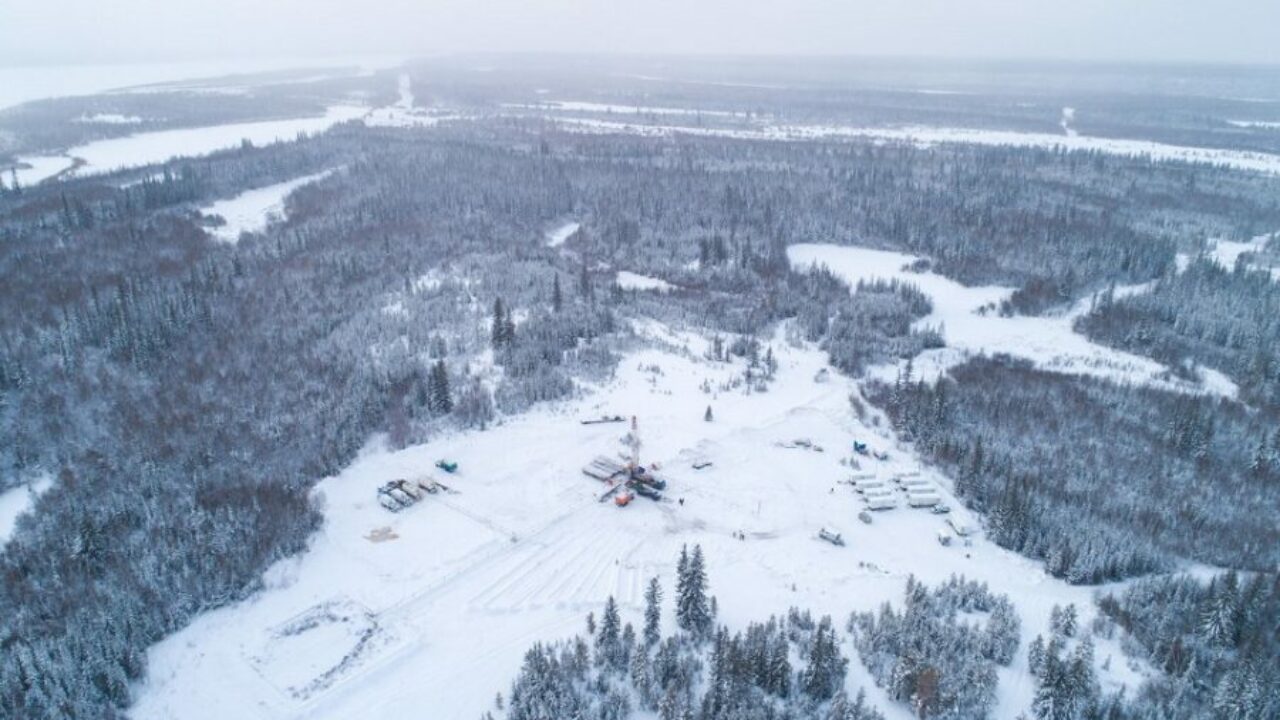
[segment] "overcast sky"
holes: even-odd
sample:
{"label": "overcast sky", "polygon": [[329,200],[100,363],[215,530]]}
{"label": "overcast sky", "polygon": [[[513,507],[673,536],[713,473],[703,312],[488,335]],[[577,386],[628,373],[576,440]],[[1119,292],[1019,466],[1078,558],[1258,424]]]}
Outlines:
{"label": "overcast sky", "polygon": [[1280,0],[0,0],[0,65],[266,57],[383,54],[425,54],[459,51],[561,51],[654,53],[849,54],[1098,60],[1280,63]]}

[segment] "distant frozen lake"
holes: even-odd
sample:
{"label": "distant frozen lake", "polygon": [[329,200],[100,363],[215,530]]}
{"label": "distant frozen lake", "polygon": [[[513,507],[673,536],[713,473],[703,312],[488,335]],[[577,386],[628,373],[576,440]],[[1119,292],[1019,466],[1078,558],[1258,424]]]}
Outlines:
{"label": "distant frozen lake", "polygon": [[366,70],[396,66],[405,59],[400,56],[352,56],[323,58],[303,57],[245,60],[125,64],[50,65],[0,67],[0,110],[29,101],[47,98],[95,94],[137,86],[240,74],[272,72],[292,69],[356,67]]}
{"label": "distant frozen lake", "polygon": [[197,156],[236,146],[246,139],[256,145],[293,140],[300,133],[320,133],[340,122],[363,117],[369,108],[355,106],[334,106],[321,116],[159,131],[97,141],[73,148],[61,155],[19,158],[33,168],[18,171],[18,178],[23,185],[30,186],[70,168],[78,157],[84,163],[77,173],[98,173],[163,162],[175,157]]}

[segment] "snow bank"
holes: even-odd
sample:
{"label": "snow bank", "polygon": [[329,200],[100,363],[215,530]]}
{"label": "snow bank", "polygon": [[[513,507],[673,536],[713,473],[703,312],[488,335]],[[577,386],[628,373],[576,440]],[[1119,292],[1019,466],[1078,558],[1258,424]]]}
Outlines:
{"label": "snow bank", "polygon": [[[942,328],[947,347],[922,353],[914,362],[917,372],[931,380],[974,355],[1001,353],[1030,360],[1039,367],[1064,373],[1088,375],[1124,382],[1144,383],[1169,389],[1235,396],[1236,387],[1218,373],[1209,382],[1194,386],[1169,376],[1167,367],[1151,359],[1096,344],[1073,330],[1074,321],[1089,310],[1089,300],[1080,301],[1060,315],[1040,317],[1000,317],[997,307],[1013,293],[1013,288],[994,286],[967,287],[934,272],[913,273],[903,268],[921,258],[908,254],[857,247],[814,244],[801,244],[788,247],[788,256],[793,266],[800,269],[824,265],[853,288],[859,282],[880,278],[912,283],[933,299],[934,311],[917,324]],[[1144,291],[1147,285],[1118,289],[1119,295]],[[876,374],[892,379],[897,366],[879,369]]]}
{"label": "snow bank", "polygon": [[202,209],[203,214],[221,216],[226,224],[210,229],[210,234],[222,241],[235,244],[243,232],[259,232],[274,220],[283,219],[285,199],[295,190],[303,186],[323,179],[334,171],[329,170],[264,187],[246,191],[232,198],[216,202]]}

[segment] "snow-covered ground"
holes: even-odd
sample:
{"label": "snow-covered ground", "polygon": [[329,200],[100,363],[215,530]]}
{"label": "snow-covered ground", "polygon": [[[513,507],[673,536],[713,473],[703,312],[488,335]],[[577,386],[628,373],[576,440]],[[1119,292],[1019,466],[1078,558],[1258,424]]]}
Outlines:
{"label": "snow-covered ground", "polygon": [[142,133],[93,142],[70,149],[60,155],[19,159],[40,169],[17,172],[21,183],[31,185],[70,167],[76,159],[83,161],[76,173],[108,172],[124,168],[166,161],[174,157],[203,155],[214,151],[237,146],[245,140],[257,145],[294,140],[299,133],[319,133],[341,122],[362,117],[369,110],[356,106],[334,106],[318,117],[230,124]]}
{"label": "snow-covered ground", "polygon": [[[1090,300],[1080,301],[1059,315],[1040,317],[1001,317],[998,312],[999,304],[1013,293],[1013,288],[995,286],[967,287],[934,272],[911,272],[904,268],[921,258],[902,253],[849,246],[818,244],[799,244],[788,247],[788,256],[794,268],[826,267],[853,287],[861,280],[894,279],[913,284],[933,299],[934,311],[917,324],[942,328],[947,347],[923,352],[913,362],[919,376],[932,380],[973,355],[1002,353],[1031,360],[1039,367],[1064,373],[1088,375],[1191,392],[1206,392],[1233,397],[1237,390],[1234,383],[1217,371],[1201,368],[1202,384],[1191,385],[1170,375],[1167,367],[1153,360],[1094,343],[1073,329],[1074,321],[1089,310]],[[1117,289],[1120,296],[1145,291],[1146,285]],[[895,368],[881,368],[877,374],[890,380]]]}
{"label": "snow-covered ground", "polygon": [[209,231],[216,239],[235,244],[243,232],[259,232],[274,220],[283,218],[285,199],[295,190],[305,185],[321,180],[334,171],[330,170],[297,178],[287,181],[246,191],[234,197],[216,202],[200,210],[206,215],[215,215],[223,218],[225,224],[213,228]]}
{"label": "snow-covered ground", "polygon": [[[626,355],[615,378],[577,400],[542,407],[484,431],[460,433],[397,452],[386,451],[376,438],[345,471],[318,484],[326,521],[306,553],[269,570],[264,591],[244,602],[205,614],[151,650],[148,677],[137,688],[136,718],[400,718],[428,713],[437,718],[477,718],[509,686],[529,645],[582,631],[584,615],[614,595],[627,621],[640,622],[643,585],[655,573],[667,588],[666,621],[671,624],[674,560],[684,543],[702,543],[722,620],[735,628],[796,605],[834,616],[841,627],[851,610],[872,610],[885,600],[899,603],[908,574],[933,584],[959,572],[1011,595],[1023,619],[1023,643],[1046,630],[1052,605],[1074,601],[1088,624],[1093,588],[1073,587],[1047,576],[1039,565],[975,537],[971,547],[937,543],[942,516],[904,507],[878,513],[870,526],[856,520],[863,503],[848,485],[847,449],[855,437],[891,455],[862,469],[882,475],[919,468],[879,423],[864,426],[849,409],[854,382],[837,374],[816,382],[826,357],[814,347],[773,340],[779,376],[765,394],[724,388],[744,367],[705,360],[706,338],[640,322],[638,332],[655,339],[655,347]],[[669,476],[668,498],[658,504],[638,497],[627,509],[596,501],[603,486],[580,471],[594,455],[616,453],[624,425],[580,425],[578,419],[618,413],[639,415],[643,460]],[[375,489],[387,480],[434,475],[457,492],[427,496],[420,504],[394,515],[376,504]],[[1002,671],[997,718],[1012,718],[1028,708],[1032,687],[1022,652],[1012,668]],[[948,480],[923,469],[962,522],[977,523],[950,495]],[[1099,642],[1098,664],[1116,655],[1104,677],[1118,682],[1119,649],[1112,641]],[[844,534],[848,547],[836,548],[815,538],[822,526]],[[875,690],[870,696],[896,720],[911,716]],[[444,475],[431,467],[440,457],[460,461],[458,475]],[[853,662],[850,682],[871,686],[864,668]],[[805,437],[824,451],[782,445]],[[701,471],[691,468],[695,458],[714,463]],[[708,404],[715,410],[712,423],[702,419]]]}
{"label": "snow-covered ground", "polygon": [[562,224],[546,234],[547,247],[559,247],[580,229],[580,223],[571,221]]}
{"label": "snow-covered ground", "polygon": [[28,510],[33,503],[35,498],[49,488],[52,484],[52,475],[42,474],[28,483],[14,487],[0,493],[0,548],[4,545],[12,534],[16,526],[17,519]]}
{"label": "snow-covered ground", "polygon": [[617,283],[623,290],[649,290],[661,292],[665,292],[675,289],[675,286],[661,279],[642,275],[628,271],[618,271],[616,278]]}

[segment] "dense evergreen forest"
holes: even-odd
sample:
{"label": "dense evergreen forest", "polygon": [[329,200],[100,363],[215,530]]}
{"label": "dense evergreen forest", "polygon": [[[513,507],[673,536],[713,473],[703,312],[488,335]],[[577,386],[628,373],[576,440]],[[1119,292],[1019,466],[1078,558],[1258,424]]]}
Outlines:
{"label": "dense evergreen forest", "polygon": [[987,516],[989,534],[1001,545],[1046,562],[1047,571],[1076,583],[1099,583],[1169,568],[1177,558],[1189,558],[1211,564],[1265,570],[1276,567],[1280,536],[1272,510],[1280,505],[1280,459],[1275,411],[1256,411],[1234,402],[1066,376],[1033,368],[1026,362],[1004,358],[979,358],[953,369],[947,378],[932,386],[907,378],[871,387],[871,400],[885,407],[893,423],[954,478],[957,496]]}

